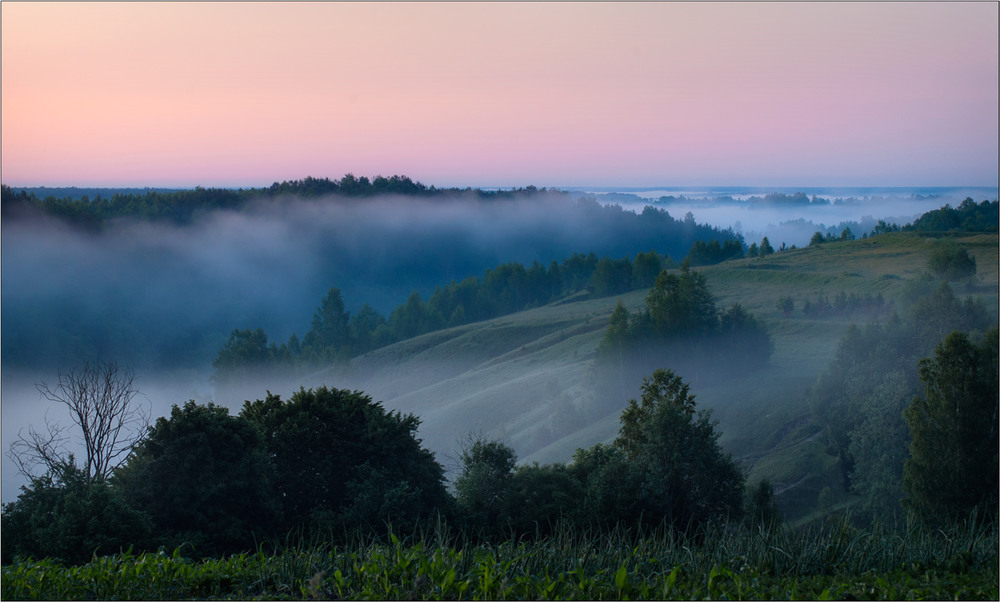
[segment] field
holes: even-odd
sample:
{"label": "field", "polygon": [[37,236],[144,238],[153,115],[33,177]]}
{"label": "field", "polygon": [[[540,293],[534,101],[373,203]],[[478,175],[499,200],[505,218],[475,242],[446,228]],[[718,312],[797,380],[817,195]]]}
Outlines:
{"label": "field", "polygon": [[860,532],[841,521],[802,530],[718,530],[699,541],[682,540],[664,533],[636,539],[622,533],[593,537],[570,532],[535,542],[506,542],[495,545],[459,546],[441,533],[417,541],[361,542],[343,547],[316,545],[195,562],[180,554],[126,554],[97,558],[83,566],[66,568],[47,561],[22,561],[3,568],[2,583],[5,599],[688,599],[996,599],[998,595],[996,529],[968,525],[944,531],[914,529],[903,534],[878,531]]}
{"label": "field", "polygon": [[[447,469],[456,470],[457,451],[465,438],[480,435],[505,439],[516,449],[521,462],[568,462],[575,449],[613,440],[617,434],[620,412],[636,391],[624,391],[619,405],[596,404],[590,392],[593,361],[617,297],[580,301],[578,297],[508,316],[424,335],[356,358],[346,372],[316,374],[305,386],[321,383],[364,390],[389,408],[414,413],[422,419],[420,437]],[[767,368],[735,381],[718,382],[690,379],[699,407],[711,408],[719,423],[720,443],[746,467],[749,483],[766,477],[774,484],[784,516],[791,521],[816,519],[818,494],[826,487],[834,494],[827,501],[833,510],[849,507],[854,501],[843,489],[832,457],[825,452],[820,425],[815,424],[805,399],[807,389],[830,362],[839,340],[851,322],[867,323],[867,316],[808,317],[801,312],[803,302],[825,296],[832,300],[837,294],[882,295],[904,316],[915,298],[939,285],[925,270],[928,254],[942,239],[914,234],[888,234],[866,239],[820,245],[701,268],[720,309],[737,302],[764,320],[775,340],[775,352]],[[977,282],[952,285],[957,296],[974,295],[996,316],[998,276],[997,235],[948,237],[968,249],[978,262]],[[646,292],[638,291],[619,297],[630,310],[641,308]],[[782,295],[794,298],[796,310],[784,317],[775,304]]]}

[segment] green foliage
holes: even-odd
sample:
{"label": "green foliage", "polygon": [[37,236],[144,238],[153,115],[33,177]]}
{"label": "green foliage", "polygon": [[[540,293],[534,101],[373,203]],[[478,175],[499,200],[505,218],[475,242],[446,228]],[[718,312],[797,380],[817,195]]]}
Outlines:
{"label": "green foliage", "polygon": [[256,541],[275,533],[274,528],[280,521],[279,500],[275,493],[275,469],[258,428],[246,418],[230,416],[228,409],[212,404],[202,405],[189,400],[183,407],[173,406],[169,418],[160,417],[124,469],[115,476],[114,483],[133,506],[147,512],[153,520],[157,535],[156,544],[171,548],[184,543],[193,544],[195,553],[209,555],[252,549]]}
{"label": "green foliage", "polygon": [[683,529],[696,528],[740,514],[744,484],[742,473],[730,456],[722,452],[717,442],[719,436],[708,411],[695,411],[694,397],[682,379],[669,370],[658,370],[643,382],[641,400],[630,400],[622,415],[620,433],[614,444],[624,451],[630,465],[641,472],[641,486],[636,497],[645,520],[654,523],[664,520],[673,527]]}
{"label": "green foliage", "polygon": [[742,240],[735,236],[726,240],[721,245],[718,240],[704,241],[695,241],[692,245],[686,258],[690,265],[694,266],[711,265],[732,259],[738,259],[744,256]]}
{"label": "green foliage", "polygon": [[915,397],[904,415],[912,434],[911,457],[906,461],[903,479],[907,505],[928,521],[939,521],[965,516],[978,508],[995,516],[997,509],[998,475],[997,436],[998,396],[998,330],[994,326],[979,345],[974,344],[964,332],[952,332],[935,348],[934,357],[920,361],[920,379],[924,386],[924,397]]}
{"label": "green foliage", "polygon": [[834,298],[833,302],[825,295],[820,295],[813,299],[806,299],[802,305],[802,312],[805,316],[815,319],[833,316],[841,317],[845,316],[864,315],[871,319],[879,319],[890,314],[893,308],[893,304],[886,301],[882,294],[872,295],[868,293],[861,295],[840,291]]}
{"label": "green foliage", "polygon": [[650,288],[654,283],[656,278],[665,267],[664,263],[672,263],[669,257],[662,259],[658,256],[654,250],[647,253],[640,252],[636,256],[632,268],[632,276],[633,278],[632,289],[641,289]]}
{"label": "green foliage", "polygon": [[409,529],[448,510],[448,496],[443,483],[443,469],[415,436],[420,420],[414,415],[389,412],[362,392],[321,387],[314,390],[301,389],[286,401],[275,395],[245,404],[241,416],[256,424],[263,432],[266,449],[275,462],[277,495],[281,499],[286,529],[298,527],[324,527],[337,530],[378,530],[388,521],[402,529]]}
{"label": "green foliage", "polygon": [[[599,357],[605,362],[597,367],[600,374],[598,386],[606,389],[605,395],[620,393],[638,370],[647,373],[657,365],[669,365],[680,372],[710,356],[714,365],[725,366],[725,372],[734,375],[767,363],[773,351],[773,341],[764,324],[737,303],[721,313],[717,308],[704,276],[684,265],[678,275],[662,270],[645,298],[645,311],[633,315],[619,302],[612,315],[609,327],[599,347]],[[622,385],[617,388],[608,386],[616,382]]]}
{"label": "green foliage", "polygon": [[953,281],[976,276],[976,265],[975,258],[970,256],[967,249],[953,244],[938,244],[933,249],[928,259],[927,265],[929,270],[944,280]]}
{"label": "green foliage", "polygon": [[258,328],[252,331],[248,329],[236,329],[231,333],[228,341],[219,352],[212,365],[215,370],[214,380],[218,386],[226,386],[232,383],[237,383],[252,376],[259,376],[272,359],[268,353],[267,336],[263,329]]}
{"label": "green foliage", "polygon": [[510,446],[499,441],[477,439],[463,449],[460,456],[461,472],[455,481],[456,504],[469,529],[487,536],[494,536],[502,532],[511,519],[509,499],[512,478],[517,459],[514,451]]}
{"label": "green foliage", "polygon": [[775,251],[769,241],[767,237],[763,237],[761,243],[759,253],[760,256],[763,257],[773,254]]}
{"label": "green foliage", "polygon": [[781,518],[775,497],[774,487],[769,480],[763,479],[748,491],[747,495],[745,516],[751,526],[758,526],[772,529],[781,523]]}
{"label": "green foliage", "polygon": [[570,467],[563,464],[542,465],[534,464],[519,467],[514,474],[511,483],[510,499],[518,505],[510,510],[513,517],[512,525],[515,532],[532,533],[537,536],[547,536],[557,533],[563,525],[579,521],[581,517],[578,504],[583,495],[583,486]]}
{"label": "green foliage", "polygon": [[350,356],[352,343],[349,328],[350,316],[345,307],[340,290],[335,288],[331,288],[321,302],[320,306],[313,316],[311,329],[307,332],[302,341],[303,354],[310,360],[318,362],[327,362],[345,358]]}
{"label": "green foliage", "polygon": [[997,599],[998,586],[995,528],[857,532],[840,523],[803,531],[718,529],[697,540],[666,533],[638,538],[627,533],[591,534],[572,530],[531,542],[510,540],[484,545],[462,545],[430,537],[374,543],[361,542],[345,547],[320,546],[293,548],[194,562],[175,554],[123,554],[99,558],[79,567],[65,567],[51,561],[19,561],[3,567],[1,586],[7,599],[458,599],[474,600],[529,599]]}
{"label": "green foliage", "polygon": [[717,310],[711,294],[708,289],[705,278],[702,274],[683,268],[679,276],[663,271],[657,278],[653,287],[647,295],[646,301],[649,323],[653,332],[661,338],[690,335],[710,334],[717,327]]}
{"label": "green foliage", "polygon": [[101,480],[93,481],[70,461],[55,468],[52,472],[32,480],[28,486],[23,486],[17,500],[4,505],[2,517],[3,547],[3,564],[8,564],[16,557],[51,558],[65,563],[78,564],[88,561],[94,554],[111,554],[136,545],[144,545],[151,536],[152,526],[149,516],[128,505],[117,491]]}
{"label": "green foliage", "polygon": [[632,262],[627,258],[620,260],[614,260],[607,258],[603,258],[598,261],[591,280],[591,286],[595,296],[600,297],[610,296],[627,292],[633,289],[633,271]]}
{"label": "green foliage", "polygon": [[559,191],[531,186],[509,190],[486,191],[482,190],[428,187],[405,176],[395,175],[390,177],[378,176],[373,179],[348,173],[341,180],[307,177],[302,180],[276,182],[267,188],[239,190],[197,187],[190,190],[160,190],[148,189],[115,193],[110,199],[96,198],[92,201],[86,196],[78,199],[49,196],[40,200],[34,193],[16,192],[5,184],[2,189],[2,201],[5,214],[16,208],[34,208],[76,224],[99,229],[106,220],[121,217],[135,217],[152,220],[166,220],[181,224],[189,223],[201,215],[213,210],[224,209],[240,209],[255,200],[295,197],[305,199],[314,199],[333,196],[360,198],[391,194],[421,197],[444,198],[470,195],[481,200],[509,198],[516,196],[543,196],[566,195]]}
{"label": "green foliage", "polygon": [[1000,203],[996,201],[983,201],[977,205],[971,198],[967,198],[956,208],[946,205],[940,209],[928,212],[923,215],[911,224],[907,225],[903,230],[925,232],[959,231],[974,232],[997,232],[1000,222]]}
{"label": "green foliage", "polygon": [[905,320],[895,315],[882,324],[874,323],[863,327],[851,326],[840,340],[834,359],[810,390],[809,395],[817,423],[824,426],[828,452],[837,458],[845,489],[861,494],[863,511],[869,519],[892,520],[898,518],[902,493],[903,464],[911,437],[901,414],[909,401],[918,391],[918,364],[946,334],[954,330],[966,332],[982,331],[992,322],[982,304],[971,299],[958,300],[947,284],[942,284],[937,290],[916,303]]}

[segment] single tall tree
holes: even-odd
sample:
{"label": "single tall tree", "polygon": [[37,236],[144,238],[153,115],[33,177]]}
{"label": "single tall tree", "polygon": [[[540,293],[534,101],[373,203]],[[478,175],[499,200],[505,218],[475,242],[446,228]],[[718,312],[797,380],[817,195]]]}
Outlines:
{"label": "single tall tree", "polygon": [[934,359],[921,359],[919,373],[925,388],[924,397],[916,397],[903,414],[912,434],[911,457],[905,463],[903,481],[905,504],[927,520],[938,521],[962,517],[977,507],[995,515],[997,509],[998,469],[998,332],[994,326],[978,345],[971,342],[967,334],[957,331],[950,333],[935,349]]}

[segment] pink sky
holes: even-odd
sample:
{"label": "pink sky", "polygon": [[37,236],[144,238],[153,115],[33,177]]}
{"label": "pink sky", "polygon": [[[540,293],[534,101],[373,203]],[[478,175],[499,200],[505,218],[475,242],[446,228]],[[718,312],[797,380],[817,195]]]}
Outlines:
{"label": "pink sky", "polygon": [[438,186],[641,186],[695,184],[777,186],[996,186],[998,178],[998,3],[433,3],[2,3],[2,180],[9,185],[261,186],[289,178],[403,174]]}

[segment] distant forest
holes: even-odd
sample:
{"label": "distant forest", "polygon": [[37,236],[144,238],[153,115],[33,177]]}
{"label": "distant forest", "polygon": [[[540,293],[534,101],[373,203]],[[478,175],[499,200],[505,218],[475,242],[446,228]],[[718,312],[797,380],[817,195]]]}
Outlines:
{"label": "distant forest", "polygon": [[[624,290],[609,278],[624,278],[631,289],[631,259],[602,262],[601,257],[637,257],[638,252],[682,258],[695,241],[715,241],[743,248],[737,233],[696,223],[691,214],[677,220],[664,210],[649,207],[638,213],[587,198],[574,199],[564,192],[532,187],[495,191],[429,188],[404,176],[357,178],[350,174],[339,180],[308,178],[252,190],[199,189],[171,192],[117,193],[108,198],[44,198],[3,185],[2,192],[4,248],[3,365],[56,368],[85,359],[126,358],[140,366],[201,367],[209,365],[234,329],[261,328],[286,336],[307,326],[312,307],[332,288],[338,289],[356,319],[371,318],[370,339],[350,346],[354,353],[435,328],[485,318],[547,303],[564,291],[594,285],[599,296]],[[442,303],[441,295],[463,296],[479,274],[485,287],[514,288],[496,299],[497,308],[455,299]],[[532,289],[538,276],[563,282],[547,293]],[[579,256],[556,275],[551,264]],[[399,328],[390,335],[378,326],[383,320]]]}
{"label": "distant forest", "polygon": [[[15,189],[4,185],[2,199],[3,215],[32,207],[50,215],[61,217],[79,225],[98,227],[106,220],[122,217],[133,217],[152,220],[166,220],[181,224],[189,223],[199,215],[218,209],[239,209],[254,200],[287,197],[314,199],[329,196],[364,198],[386,195],[395,195],[431,198],[449,198],[459,196],[471,196],[484,200],[512,199],[516,196],[532,195],[569,197],[567,193],[531,186],[506,190],[491,190],[429,187],[406,176],[396,175],[389,177],[357,177],[349,173],[339,180],[309,177],[300,180],[276,182],[265,188],[232,189],[228,188],[160,189],[100,189],[54,188],[42,198],[34,190],[47,193],[50,189]],[[101,196],[110,192],[110,197]]]}
{"label": "distant forest", "polygon": [[[225,367],[225,343],[260,349],[263,331],[279,334],[278,346],[263,338],[268,364],[288,362],[295,355],[323,361],[354,355],[425,332],[535,307],[584,291],[596,297],[649,287],[659,270],[685,260],[693,267],[785,250],[765,239],[745,242],[738,233],[697,223],[690,213],[680,218],[650,205],[638,212],[552,189],[529,187],[493,191],[426,186],[405,176],[365,178],[349,174],[338,180],[310,177],[258,189],[124,190],[91,198],[85,189],[43,189],[54,193],[41,199],[35,192],[3,185],[0,197],[4,239],[2,365],[53,369],[80,361],[127,357],[137,366],[204,368],[216,358]],[[957,207],[944,206],[903,227],[880,222],[871,233],[909,230],[997,231],[997,201],[977,203],[968,198]],[[310,329],[311,310],[333,289],[339,291],[343,308],[332,313],[350,314],[346,331],[299,339],[288,334]],[[869,235],[846,231],[817,238],[822,243]],[[958,258],[946,258],[950,270],[969,269]]]}

